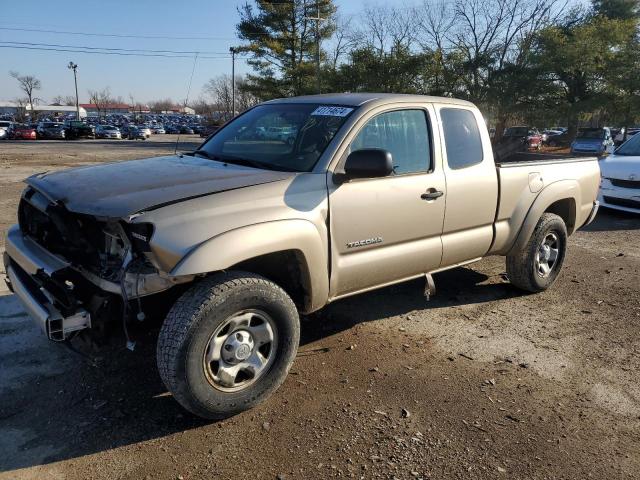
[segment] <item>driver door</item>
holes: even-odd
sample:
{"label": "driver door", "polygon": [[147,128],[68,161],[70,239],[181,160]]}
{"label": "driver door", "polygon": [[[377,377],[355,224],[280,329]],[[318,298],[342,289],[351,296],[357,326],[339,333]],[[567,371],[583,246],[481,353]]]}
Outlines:
{"label": "driver door", "polygon": [[367,119],[357,132],[342,160],[352,151],[373,148],[388,150],[393,156],[394,174],[384,178],[356,179],[337,185],[330,181],[329,194],[332,264],[330,287],[332,298],[418,276],[439,267],[442,255],[441,237],[445,210],[445,178],[441,167],[435,165],[434,146],[429,109],[417,107],[378,112]]}

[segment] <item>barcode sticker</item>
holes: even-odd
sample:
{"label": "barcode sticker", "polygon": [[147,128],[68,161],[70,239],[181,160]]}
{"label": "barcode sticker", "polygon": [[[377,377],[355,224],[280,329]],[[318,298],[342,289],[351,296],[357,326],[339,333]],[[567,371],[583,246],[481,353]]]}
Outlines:
{"label": "barcode sticker", "polygon": [[313,116],[327,116],[344,117],[353,111],[353,108],[334,106],[319,106],[310,114]]}

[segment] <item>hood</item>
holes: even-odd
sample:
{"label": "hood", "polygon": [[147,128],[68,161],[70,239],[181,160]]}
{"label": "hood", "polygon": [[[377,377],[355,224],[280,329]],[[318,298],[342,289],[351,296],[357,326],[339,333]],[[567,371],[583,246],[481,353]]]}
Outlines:
{"label": "hood", "polygon": [[601,172],[602,177],[626,180],[635,180],[640,181],[640,156],[633,156],[617,155],[613,154],[600,162]]}
{"label": "hood", "polygon": [[292,177],[296,173],[270,171],[222,163],[202,158],[189,156],[166,156],[146,159],[111,163],[38,174],[28,178],[25,182],[44,194],[52,201],[63,204],[70,211],[104,217],[120,218],[141,211],[187,199],[214,193],[277,181]]}

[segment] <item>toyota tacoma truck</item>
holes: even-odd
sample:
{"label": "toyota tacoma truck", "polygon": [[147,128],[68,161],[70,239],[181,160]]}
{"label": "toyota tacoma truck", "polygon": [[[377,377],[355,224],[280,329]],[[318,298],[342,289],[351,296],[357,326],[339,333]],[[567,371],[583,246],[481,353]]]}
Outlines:
{"label": "toyota tacoma truck", "polygon": [[[446,98],[389,94],[338,94],[279,99],[256,106],[221,127],[194,152],[37,174],[29,178],[19,205],[18,224],[8,230],[4,260],[9,286],[49,339],[60,342],[117,332],[134,345],[128,329],[150,319],[154,310],[163,316],[157,346],[157,362],[161,378],[176,400],[193,414],[214,419],[233,415],[266,399],[283,382],[296,355],[299,339],[299,315],[315,312],[331,302],[366,291],[422,277],[428,294],[435,293],[431,274],[474,262],[490,255],[505,255],[507,276],[515,287],[530,292],[544,291],[556,280],[566,255],[567,237],[595,217],[600,173],[596,158],[558,158],[522,153],[513,158],[494,161],[489,135],[480,111],[469,102]],[[289,133],[276,139],[263,133],[275,128]]]}

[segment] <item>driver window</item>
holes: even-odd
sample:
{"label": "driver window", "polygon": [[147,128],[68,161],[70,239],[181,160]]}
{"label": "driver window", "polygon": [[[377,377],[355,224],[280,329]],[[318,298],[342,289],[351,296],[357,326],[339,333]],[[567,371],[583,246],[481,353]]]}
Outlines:
{"label": "driver window", "polygon": [[428,172],[431,168],[431,152],[429,140],[429,129],[425,110],[415,110],[402,110],[383,113],[369,120],[360,131],[351,144],[350,151],[374,148],[388,150],[392,155],[395,175],[422,172]]}

